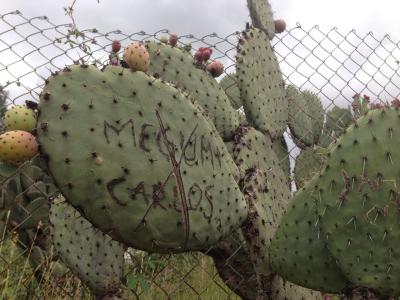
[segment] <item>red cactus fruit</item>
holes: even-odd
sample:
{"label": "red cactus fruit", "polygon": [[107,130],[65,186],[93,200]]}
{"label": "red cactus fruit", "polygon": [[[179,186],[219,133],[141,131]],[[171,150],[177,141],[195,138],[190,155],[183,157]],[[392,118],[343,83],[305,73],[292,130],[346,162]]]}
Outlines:
{"label": "red cactus fruit", "polygon": [[170,34],[169,39],[169,44],[173,47],[175,47],[177,45],[178,37],[176,34]]}
{"label": "red cactus fruit", "polygon": [[396,108],[400,108],[400,100],[397,98],[393,100],[392,101],[391,103],[392,107]]}
{"label": "red cactus fruit", "polygon": [[[201,50],[202,54],[202,58],[205,63],[208,59],[210,59],[212,53],[212,49],[210,48],[203,48],[202,52]],[[202,49],[201,47],[200,49]]]}
{"label": "red cactus fruit", "polygon": [[213,62],[212,62],[207,65],[207,69],[211,74],[214,78],[217,77],[218,77],[223,73],[224,69],[224,68],[223,64],[219,61],[215,61]]}
{"label": "red cactus fruit", "polygon": [[116,53],[120,51],[121,47],[121,44],[119,40],[113,40],[112,43],[112,52]]}
{"label": "red cactus fruit", "polygon": [[283,32],[284,30],[285,32],[286,26],[286,22],[284,20],[280,19],[274,21],[275,25],[275,33],[277,33],[278,34]]}

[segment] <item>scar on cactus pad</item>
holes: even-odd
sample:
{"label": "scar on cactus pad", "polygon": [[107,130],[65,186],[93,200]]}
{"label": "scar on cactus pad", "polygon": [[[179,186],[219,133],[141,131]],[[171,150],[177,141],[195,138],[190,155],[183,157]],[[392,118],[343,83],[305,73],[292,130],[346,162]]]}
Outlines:
{"label": "scar on cactus pad", "polygon": [[17,105],[6,111],[4,123],[7,131],[16,130],[32,131],[36,126],[36,115],[34,111],[22,105]]}
{"label": "scar on cactus pad", "polygon": [[31,133],[24,131],[18,130],[5,132],[0,137],[0,161],[7,163],[18,165],[24,162],[33,158],[37,154],[38,150],[38,144],[35,137]]}
{"label": "scar on cactus pad", "polygon": [[141,71],[145,72],[148,70],[150,62],[149,54],[146,48],[143,44],[138,42],[134,42],[127,47],[124,52],[124,56],[123,57],[125,62],[127,63],[131,70],[136,71]]}

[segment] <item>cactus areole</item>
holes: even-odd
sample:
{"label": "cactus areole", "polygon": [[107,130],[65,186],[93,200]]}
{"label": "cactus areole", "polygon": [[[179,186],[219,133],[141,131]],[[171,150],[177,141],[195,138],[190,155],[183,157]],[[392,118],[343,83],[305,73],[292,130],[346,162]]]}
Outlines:
{"label": "cactus areole", "polygon": [[246,216],[245,201],[228,167],[233,163],[223,142],[212,123],[204,114],[194,100],[186,96],[173,86],[151,76],[119,67],[108,67],[102,72],[92,66],[72,66],[70,70],[49,78],[41,97],[38,135],[42,151],[48,161],[48,167],[58,186],[69,202],[81,212],[91,223],[117,240],[133,247],[151,252],[177,252],[201,249],[210,246],[239,226]]}

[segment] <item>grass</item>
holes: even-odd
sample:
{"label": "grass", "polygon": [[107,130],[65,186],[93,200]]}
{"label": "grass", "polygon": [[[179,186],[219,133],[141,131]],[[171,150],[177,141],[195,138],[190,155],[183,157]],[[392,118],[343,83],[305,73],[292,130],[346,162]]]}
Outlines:
{"label": "grass", "polygon": [[[126,258],[125,274],[124,279],[126,287],[123,296],[127,299],[141,299],[145,300],[156,299],[172,299],[176,300],[197,299],[230,299],[235,300],[240,298],[230,291],[219,277],[211,259],[207,256],[200,253],[190,253],[175,255],[149,255],[142,251],[130,250]],[[0,299],[4,300],[35,299],[51,300],[66,299],[94,299],[89,291],[80,281],[77,277],[70,273],[60,278],[53,276],[51,266],[44,266],[45,271],[41,282],[37,280],[27,258],[28,253],[22,253],[15,245],[12,239],[8,239],[0,244]]]}

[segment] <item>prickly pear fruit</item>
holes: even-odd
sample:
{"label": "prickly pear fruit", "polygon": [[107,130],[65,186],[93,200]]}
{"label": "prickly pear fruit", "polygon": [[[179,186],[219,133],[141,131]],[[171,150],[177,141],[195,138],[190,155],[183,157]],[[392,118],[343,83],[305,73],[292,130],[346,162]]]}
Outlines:
{"label": "prickly pear fruit", "polygon": [[207,69],[211,74],[214,78],[217,77],[218,77],[223,73],[224,69],[224,68],[223,64],[219,61],[215,61],[213,62],[212,62],[207,65]]}
{"label": "prickly pear fruit", "polygon": [[275,25],[275,33],[279,33],[278,34],[283,32],[284,30],[285,32],[286,26],[286,22],[284,20],[280,19],[274,21]]}
{"label": "prickly pear fruit", "polygon": [[196,51],[195,56],[196,61],[201,62],[207,62],[207,60],[211,57],[212,51],[212,49],[211,48],[201,47]]}
{"label": "prickly pear fruit", "polygon": [[169,37],[169,44],[173,47],[175,47],[177,45],[178,37],[176,34],[171,34]]}
{"label": "prickly pear fruit", "polygon": [[8,110],[5,115],[5,125],[7,131],[16,130],[20,130],[29,131],[33,130],[36,126],[36,116],[34,111],[24,106],[20,105],[17,105],[12,108]]}
{"label": "prickly pear fruit", "polygon": [[123,59],[124,57],[124,60],[129,66],[133,71],[141,71],[145,72],[148,70],[150,62],[149,55],[148,51],[147,50],[143,44],[138,42],[133,42],[135,43],[132,43],[125,49]]}
{"label": "prickly pear fruit", "polygon": [[120,51],[121,47],[121,44],[119,40],[113,40],[112,45],[112,52],[116,53]]}
{"label": "prickly pear fruit", "polygon": [[38,150],[38,144],[34,136],[28,132],[19,130],[5,132],[0,137],[0,160],[6,163],[17,164],[17,165],[32,158],[37,154]]}

